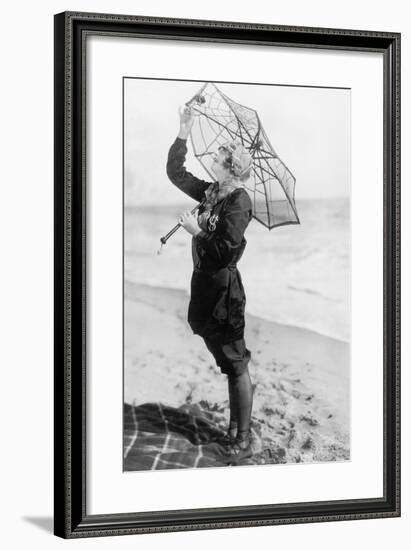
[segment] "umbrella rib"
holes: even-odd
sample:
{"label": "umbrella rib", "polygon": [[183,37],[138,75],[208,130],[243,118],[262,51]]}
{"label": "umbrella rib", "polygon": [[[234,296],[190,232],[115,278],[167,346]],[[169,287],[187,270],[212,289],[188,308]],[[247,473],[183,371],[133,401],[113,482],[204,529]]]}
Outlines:
{"label": "umbrella rib", "polygon": [[[206,142],[203,131],[202,125],[200,121],[199,122],[199,127],[201,135],[203,140],[204,146],[206,146]],[[207,150],[207,147],[206,148]]]}
{"label": "umbrella rib", "polygon": [[[264,130],[264,136],[267,142],[267,143],[272,150],[273,151],[275,151],[268,137]],[[282,163],[288,172],[290,173],[294,180],[295,182],[295,178],[294,176],[285,163],[280,159],[279,159]],[[278,158],[279,158],[277,155],[275,156]]]}
{"label": "umbrella rib", "polygon": [[[208,126],[209,124],[210,129],[215,135],[214,139],[209,143],[206,146],[206,150],[209,151],[210,151],[212,145],[220,136],[223,131],[224,131],[224,127],[217,133],[211,125],[207,119]],[[204,142],[206,145],[206,142],[204,137],[203,135]]]}
{"label": "umbrella rib", "polygon": [[274,156],[270,154],[267,156],[259,155],[259,158],[262,160],[266,160],[277,159],[279,158]]}
{"label": "umbrella rib", "polygon": [[283,190],[290,204],[297,219],[299,219],[295,208],[293,202],[294,204],[294,198],[290,198],[290,197],[281,180],[273,169],[270,167],[272,171],[272,174],[269,173],[271,172],[261,166],[261,170],[275,177],[275,178],[278,182]]}
{"label": "umbrella rib", "polygon": [[226,131],[230,133],[231,136],[231,134],[230,130],[229,130],[220,122],[209,115],[205,113],[203,113],[203,115],[205,118],[210,120],[216,124],[220,126],[222,126],[222,128],[228,130]]}
{"label": "umbrella rib", "polygon": [[[265,191],[265,199],[269,226],[271,225],[271,214],[268,201],[267,194],[267,190],[263,178],[261,177],[262,181],[263,180]],[[262,173],[263,170],[263,166],[262,168],[260,160],[257,156],[258,165]]]}
{"label": "umbrella rib", "polygon": [[230,99],[231,102],[237,106],[246,110],[250,111],[255,114],[258,119],[258,114],[256,110],[248,106],[246,106],[237,102],[235,102],[229,98],[222,92],[216,87],[216,88],[223,97],[226,98]]}
{"label": "umbrella rib", "polygon": [[[297,219],[299,224],[299,218],[298,214],[294,205],[295,199],[295,189],[296,179],[285,163],[276,155],[276,157],[283,165],[292,178],[294,182],[293,189],[293,196],[291,204],[292,208]],[[265,132],[266,131],[263,131],[264,135],[265,140],[266,139],[267,143],[274,153],[275,151],[268,137]],[[287,196],[288,198],[288,193]]]}
{"label": "umbrella rib", "polygon": [[[236,118],[238,126],[241,128],[241,126],[243,126],[245,131],[246,132],[248,136],[251,141],[252,144],[253,140],[253,137],[252,139],[251,135],[245,126],[239,118],[233,109],[231,109],[233,113],[235,118]],[[230,105],[229,108],[231,108]]]}
{"label": "umbrella rib", "polygon": [[[210,120],[214,122],[216,122],[210,117],[205,117],[207,118],[207,122],[212,132],[216,135],[216,132],[213,127],[210,123]],[[227,127],[227,125],[221,125],[221,130],[219,136],[222,132],[226,131],[232,138],[232,135],[230,131]]]}
{"label": "umbrella rib", "polygon": [[[235,138],[237,134],[235,133],[226,126],[228,125],[225,126],[220,122],[208,114],[204,113],[202,113],[205,118],[210,120],[216,124],[222,127],[222,131],[226,130],[229,134],[231,138]],[[248,137],[252,141],[247,141],[245,138],[244,140],[247,144],[251,146],[253,140],[252,140],[251,136]],[[211,124],[210,127],[211,129]]]}
{"label": "umbrella rib", "polygon": [[[277,174],[276,170],[267,163],[268,165],[268,169],[262,167],[262,170],[267,173],[271,175],[277,179],[282,187],[289,200],[291,200],[281,181]],[[277,160],[279,160],[279,162],[283,162],[278,158],[277,156]],[[262,157],[264,161],[265,158],[266,157]]]}
{"label": "umbrella rib", "polygon": [[[257,161],[254,167],[254,171],[255,177],[259,179],[260,183],[263,187],[264,191],[260,191],[256,188],[258,184],[255,181],[255,187],[253,191],[254,197],[254,209],[257,214],[256,201],[256,193],[262,194],[265,200],[268,221],[268,225],[264,224],[264,222],[261,222],[269,228],[271,227],[271,213],[269,207],[267,196],[266,186],[263,175],[263,168],[260,161],[258,156],[254,158]],[[256,214],[255,218],[259,221],[261,221]],[[261,172],[259,174],[258,168]]]}
{"label": "umbrella rib", "polygon": [[255,144],[259,142],[260,135],[262,126],[257,112],[255,112],[256,114],[257,121],[258,125],[258,129],[250,146],[250,150],[252,148],[254,148],[254,154],[256,150],[257,150]]}
{"label": "umbrella rib", "polygon": [[[262,172],[263,170],[260,164],[255,162],[254,169],[256,175],[260,180],[261,184],[265,185],[265,182],[263,177],[262,174],[260,175],[257,170],[257,166],[259,167]],[[258,157],[254,160],[257,160],[258,162]]]}
{"label": "umbrella rib", "polygon": [[[243,125],[245,130],[248,135],[251,142],[254,141],[252,137],[237,115],[235,111],[232,107],[230,103],[227,99],[227,97],[216,87],[216,89],[224,100],[226,104],[230,110],[234,115],[239,125]],[[248,109],[248,107],[241,106],[245,109]],[[239,105],[231,100],[229,101],[231,101],[237,105]],[[253,111],[256,115],[258,114],[254,111]],[[257,115],[257,120],[258,120],[258,116]]]}

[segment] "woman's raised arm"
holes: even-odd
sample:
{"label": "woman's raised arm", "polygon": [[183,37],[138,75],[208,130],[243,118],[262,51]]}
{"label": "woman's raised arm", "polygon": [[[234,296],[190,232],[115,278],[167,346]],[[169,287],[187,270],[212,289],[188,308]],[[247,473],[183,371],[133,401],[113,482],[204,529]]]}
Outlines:
{"label": "woman's raised arm", "polygon": [[169,151],[166,170],[170,181],[185,193],[195,200],[199,202],[204,198],[204,193],[210,183],[196,177],[185,169],[184,165],[187,152],[187,146],[186,141],[191,130],[194,121],[194,117],[192,111],[189,107],[185,107],[184,110],[179,112],[180,118],[180,129],[177,137],[175,141],[172,145]]}

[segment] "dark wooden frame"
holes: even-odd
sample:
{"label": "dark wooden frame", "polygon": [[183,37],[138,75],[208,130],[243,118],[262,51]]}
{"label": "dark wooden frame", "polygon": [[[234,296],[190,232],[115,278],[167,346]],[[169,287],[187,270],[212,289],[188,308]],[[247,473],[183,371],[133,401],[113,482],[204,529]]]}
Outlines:
{"label": "dark wooden frame", "polygon": [[[118,15],[64,12],[55,16],[55,382],[55,422],[54,437],[55,459],[55,534],[64,538],[267,525],[321,521],[394,517],[400,515],[400,37],[398,33],[294,27],[226,22],[185,20]],[[86,309],[85,152],[85,38],[91,34],[246,44],[382,52],[384,61],[384,239],[384,340],[384,424],[381,428],[384,445],[384,494],[382,498],[272,505],[232,507],[124,514],[88,515],[86,508],[86,396],[85,313]]]}

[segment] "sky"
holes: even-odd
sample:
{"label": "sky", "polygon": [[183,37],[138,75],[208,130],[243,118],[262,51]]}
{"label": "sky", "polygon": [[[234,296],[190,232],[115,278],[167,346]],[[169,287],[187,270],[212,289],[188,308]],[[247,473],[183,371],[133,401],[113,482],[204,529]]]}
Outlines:
{"label": "sky", "polygon": [[[348,197],[350,193],[350,90],[252,84],[236,84],[216,83],[221,91],[237,102],[257,110],[267,135],[276,152],[296,178],[295,198],[317,198]],[[168,151],[179,131],[179,118],[178,111],[202,86],[202,82],[157,80],[126,78],[124,84],[124,172],[125,202],[127,206],[156,204],[159,200],[164,204],[176,204],[184,201],[180,191],[169,182],[165,170]],[[210,179],[194,156],[189,143],[186,167],[200,178]]]}

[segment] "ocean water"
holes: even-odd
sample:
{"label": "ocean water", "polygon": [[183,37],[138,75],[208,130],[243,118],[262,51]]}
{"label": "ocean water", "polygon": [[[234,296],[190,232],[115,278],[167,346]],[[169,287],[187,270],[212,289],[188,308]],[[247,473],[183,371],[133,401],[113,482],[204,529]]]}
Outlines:
{"label": "ocean water", "polygon": [[[305,328],[345,341],[350,341],[350,276],[351,270],[350,247],[350,204],[348,198],[327,199],[301,199],[296,202],[301,224],[275,228],[270,231],[253,219],[246,231],[247,247],[238,266],[242,276],[247,298],[247,312],[265,319]],[[170,239],[159,255],[160,237],[175,225],[178,214],[192,206],[189,198],[184,205],[127,207],[124,212],[124,278],[130,281],[158,286],[182,289],[188,293],[192,267],[191,258],[191,237],[182,228]]]}

